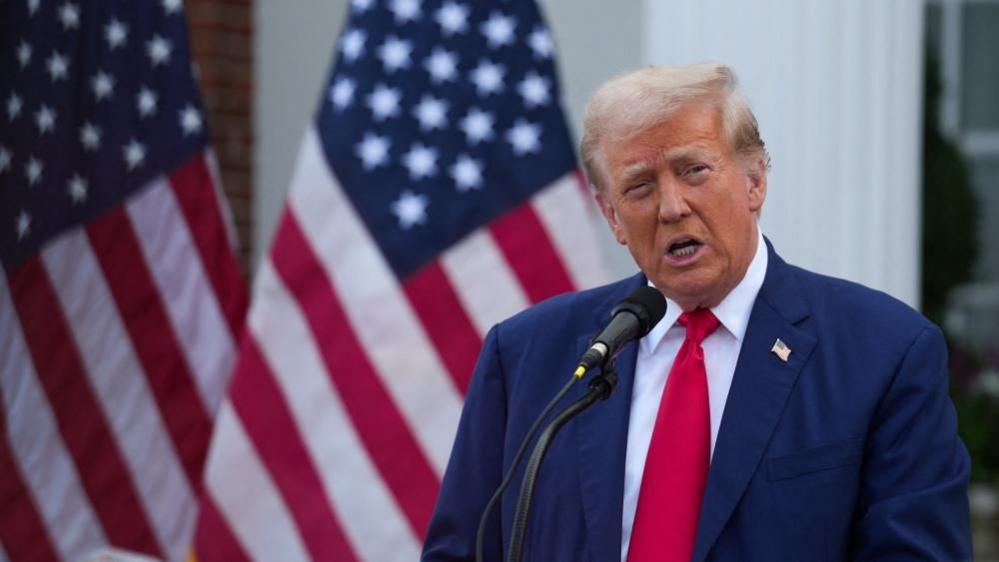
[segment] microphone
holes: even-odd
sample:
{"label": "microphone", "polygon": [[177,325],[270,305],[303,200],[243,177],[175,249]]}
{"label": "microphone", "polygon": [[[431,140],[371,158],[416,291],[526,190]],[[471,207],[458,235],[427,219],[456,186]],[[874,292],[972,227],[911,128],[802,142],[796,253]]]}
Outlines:
{"label": "microphone", "polygon": [[613,308],[610,323],[595,337],[591,346],[583,355],[574,374],[577,378],[581,378],[586,372],[596,367],[602,367],[619,352],[624,345],[632,340],[645,336],[664,316],[666,309],[665,297],[655,288],[643,285]]}

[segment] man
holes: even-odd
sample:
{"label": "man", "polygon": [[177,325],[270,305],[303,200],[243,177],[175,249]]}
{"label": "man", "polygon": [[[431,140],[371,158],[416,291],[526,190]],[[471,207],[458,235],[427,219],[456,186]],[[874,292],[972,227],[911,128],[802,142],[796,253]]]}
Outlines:
{"label": "man", "polygon": [[[956,416],[947,396],[946,352],[940,331],[916,312],[888,296],[851,283],[814,274],[783,263],[756,225],[767,191],[768,158],[753,115],[736,88],[731,70],[719,64],[645,68],[611,80],[598,90],[587,106],[582,155],[597,201],[617,240],[628,248],[643,273],[608,286],[552,299],[497,325],[489,333],[473,377],[451,459],[426,540],[424,561],[473,561],[476,526],[484,506],[499,483],[530,423],[566,380],[591,337],[608,321],[610,308],[637,287],[649,282],[667,297],[667,315],[647,336],[616,360],[621,381],[613,396],[579,416],[555,439],[540,475],[526,541],[525,560],[556,561],[788,560],[971,560],[967,494],[969,458],[956,433]],[[510,487],[486,530],[486,560],[502,561],[510,533],[518,486]]]}

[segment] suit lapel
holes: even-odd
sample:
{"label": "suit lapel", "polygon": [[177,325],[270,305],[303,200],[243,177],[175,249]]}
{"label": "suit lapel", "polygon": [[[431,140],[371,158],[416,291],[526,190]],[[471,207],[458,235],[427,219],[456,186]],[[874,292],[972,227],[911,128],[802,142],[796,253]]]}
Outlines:
{"label": "suit lapel", "polygon": [[[588,532],[588,540],[593,560],[616,560],[620,559],[622,512],[622,500],[628,425],[637,352],[637,345],[630,345],[617,357],[616,366],[620,381],[613,394],[604,402],[596,404],[578,417],[570,427],[577,442],[582,505]],[[634,289],[646,282],[644,276],[638,275],[626,284],[626,288],[597,308],[592,327],[577,343],[577,356],[581,356],[589,346],[591,338],[608,322],[611,308]],[[584,395],[589,376],[575,390],[575,397]]]}
{"label": "suit lapel", "polygon": [[[769,264],[765,280],[752,310],[749,323],[740,353],[718,435],[701,510],[693,561],[702,562],[734,511],[761,459],[800,370],[807,361],[816,343],[816,338],[796,325],[809,315],[789,267],[775,254],[768,242]],[[786,362],[770,351],[779,337],[792,351]]]}

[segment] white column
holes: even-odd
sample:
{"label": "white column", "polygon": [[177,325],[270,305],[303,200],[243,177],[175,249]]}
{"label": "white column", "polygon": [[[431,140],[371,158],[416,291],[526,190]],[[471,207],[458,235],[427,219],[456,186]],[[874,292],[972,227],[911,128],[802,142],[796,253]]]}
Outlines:
{"label": "white column", "polygon": [[658,64],[716,60],[733,66],[756,114],[774,162],[763,217],[763,228],[785,260],[813,270],[853,280],[885,291],[915,306],[919,301],[923,3],[909,0],[759,0],[751,3],[740,0],[645,0],[643,64]]}

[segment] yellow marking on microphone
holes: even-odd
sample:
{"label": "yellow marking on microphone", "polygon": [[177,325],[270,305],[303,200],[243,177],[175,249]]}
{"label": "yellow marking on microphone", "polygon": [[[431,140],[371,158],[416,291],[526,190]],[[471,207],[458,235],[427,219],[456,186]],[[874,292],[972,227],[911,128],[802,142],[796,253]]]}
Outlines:
{"label": "yellow marking on microphone", "polygon": [[586,369],[584,366],[580,365],[581,366],[578,366],[574,374],[575,378],[582,378],[585,373],[586,373]]}

